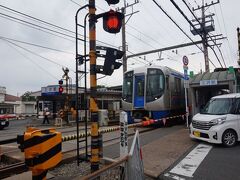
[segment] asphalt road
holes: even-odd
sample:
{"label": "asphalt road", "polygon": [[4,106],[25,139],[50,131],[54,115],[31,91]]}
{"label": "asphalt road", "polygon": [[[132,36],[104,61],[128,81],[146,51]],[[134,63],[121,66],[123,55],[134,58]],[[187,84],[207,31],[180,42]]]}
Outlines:
{"label": "asphalt road", "polygon": [[[199,165],[193,173],[191,177],[176,174],[175,173],[173,177],[165,176],[168,173],[180,163],[193,151],[195,147],[193,147],[174,163],[164,172],[160,175],[159,179],[163,179],[170,180],[174,179],[185,180],[183,179],[190,180],[227,180],[236,180],[240,179],[240,142],[234,147],[230,148],[226,148],[221,145],[215,145],[198,141],[197,146],[202,144],[212,147],[200,163]],[[18,120],[10,121],[10,126],[5,129],[0,131],[0,140],[12,138],[15,138],[17,134],[23,134],[26,126],[32,123],[32,119],[28,119],[24,120]],[[182,128],[182,126],[175,126],[168,128],[158,128],[153,131],[147,132],[141,135],[140,136],[141,145],[143,146],[153,141],[168,135]],[[115,158],[119,156],[119,143],[104,147],[103,152],[104,156],[108,157]],[[117,134],[115,133],[104,134],[104,138],[108,138],[117,136]],[[76,141],[71,142],[70,140],[69,145],[76,146]],[[129,149],[132,141],[132,136],[129,139]],[[38,120],[37,124],[41,125],[41,120]],[[74,129],[76,127],[69,127],[68,130]],[[49,126],[40,126],[43,127],[51,127]],[[190,137],[188,141],[191,141]]]}

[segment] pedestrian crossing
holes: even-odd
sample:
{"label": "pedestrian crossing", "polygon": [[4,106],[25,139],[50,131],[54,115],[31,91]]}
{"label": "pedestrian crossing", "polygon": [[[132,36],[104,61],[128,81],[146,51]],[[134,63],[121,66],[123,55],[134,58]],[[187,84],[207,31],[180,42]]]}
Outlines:
{"label": "pedestrian crossing", "polygon": [[183,159],[175,166],[168,172],[164,174],[164,176],[170,179],[183,180],[187,179],[192,178],[194,173],[197,169],[201,163],[212,149],[212,146],[210,145],[204,144],[200,144],[197,146]]}

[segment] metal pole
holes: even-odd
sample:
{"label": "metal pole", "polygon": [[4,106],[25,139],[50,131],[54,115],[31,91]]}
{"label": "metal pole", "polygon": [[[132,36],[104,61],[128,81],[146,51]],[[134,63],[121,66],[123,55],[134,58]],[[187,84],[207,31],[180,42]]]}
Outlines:
{"label": "metal pole", "polygon": [[122,21],[122,50],[124,53],[122,61],[123,63],[123,73],[127,71],[127,64],[126,49],[126,34],[125,30],[126,32],[125,19],[125,7],[121,9],[121,10],[124,15]]}
{"label": "metal pole", "polygon": [[86,24],[87,18],[89,14],[88,12],[86,16],[85,15],[84,24],[84,73],[85,76],[84,83],[85,81],[84,86],[84,99],[85,115],[85,157],[87,161],[88,157],[88,145],[87,128],[87,122],[88,118],[87,113],[87,106],[88,108],[87,101],[87,68],[86,63],[87,63],[86,46]]}
{"label": "metal pole", "polygon": [[97,90],[96,88],[97,84],[96,73],[96,29],[95,10],[96,12],[95,4],[95,0],[89,0],[89,37],[90,49],[89,53],[90,63],[90,91],[91,89],[90,96],[90,102],[91,122],[91,172],[97,171],[99,168],[99,164],[100,160],[99,155],[100,150],[99,143],[99,136],[98,129],[99,131],[98,116],[98,107],[96,101],[96,94]]}
{"label": "metal pole", "polygon": [[[188,121],[188,116],[189,112],[188,111],[188,106],[187,93],[187,89],[185,86],[184,91],[185,89],[185,104],[186,114],[186,118],[187,128],[189,126]],[[185,81],[186,81],[186,80],[185,79]]]}
{"label": "metal pole", "polygon": [[76,56],[75,54],[76,62],[76,73],[75,71],[76,75],[76,115],[77,131],[77,155],[78,159],[77,160],[78,166],[80,162],[79,161],[79,141],[78,143],[79,137],[79,114],[78,112],[79,108],[78,97],[79,99],[78,92],[78,84],[79,86],[78,79],[78,63],[79,65],[78,60],[79,60],[78,47],[78,13],[83,9],[87,7],[88,7],[88,5],[84,5],[84,6],[78,9],[75,16],[75,27],[76,35],[75,33],[76,39],[76,45],[75,43],[76,49]]}

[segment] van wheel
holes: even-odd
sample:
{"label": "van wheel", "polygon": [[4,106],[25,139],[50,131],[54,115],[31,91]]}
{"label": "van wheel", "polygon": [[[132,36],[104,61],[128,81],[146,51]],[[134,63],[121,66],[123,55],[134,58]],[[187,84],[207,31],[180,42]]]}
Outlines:
{"label": "van wheel", "polygon": [[231,147],[235,145],[237,141],[237,136],[235,132],[236,131],[231,130],[227,130],[223,133],[222,137],[222,141],[223,145],[227,147]]}

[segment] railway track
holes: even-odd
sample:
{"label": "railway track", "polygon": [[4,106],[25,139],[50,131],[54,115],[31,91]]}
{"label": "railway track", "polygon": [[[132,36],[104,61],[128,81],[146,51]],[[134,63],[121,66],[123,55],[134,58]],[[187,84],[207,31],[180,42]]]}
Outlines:
{"label": "railway track", "polygon": [[[24,162],[18,162],[13,164],[7,165],[4,167],[0,168],[0,179],[4,178],[17,174],[28,171],[28,167],[26,166]],[[116,137],[106,140],[104,140],[104,144],[111,142],[113,142],[120,139],[118,138],[120,137]],[[156,128],[147,128],[149,129],[144,129],[140,131],[140,134],[151,131]],[[74,152],[78,149],[74,148],[76,149],[66,150],[68,151],[63,151],[63,155],[72,152]],[[128,136],[130,137],[134,136],[135,133],[129,133]],[[83,146],[79,148],[80,151],[85,149],[85,146]],[[7,156],[7,152],[1,155],[5,156],[3,155]],[[92,145],[88,145],[88,148],[92,147],[90,146]],[[16,150],[11,151],[12,152]],[[70,158],[72,158],[71,156]]]}

